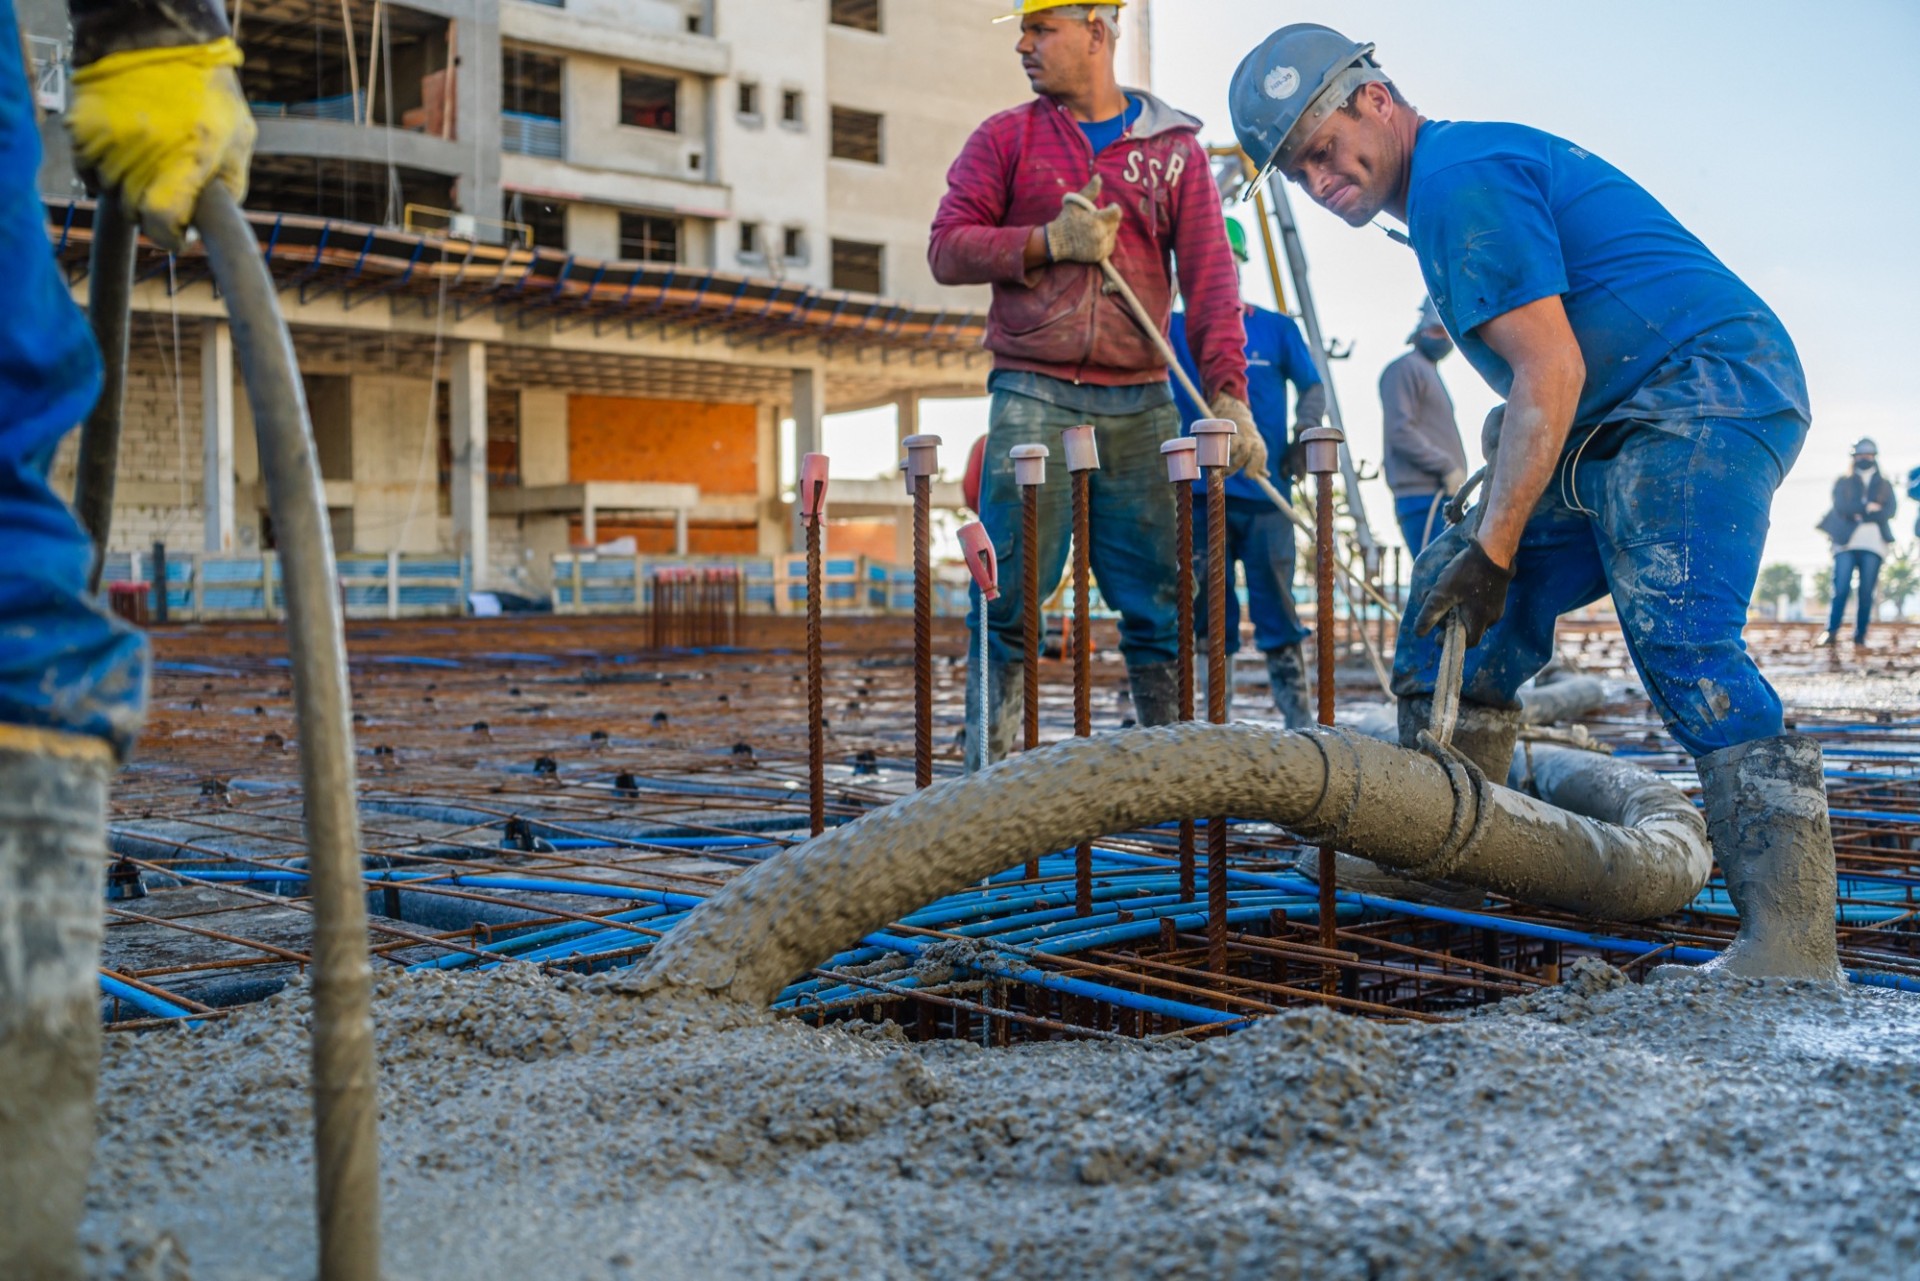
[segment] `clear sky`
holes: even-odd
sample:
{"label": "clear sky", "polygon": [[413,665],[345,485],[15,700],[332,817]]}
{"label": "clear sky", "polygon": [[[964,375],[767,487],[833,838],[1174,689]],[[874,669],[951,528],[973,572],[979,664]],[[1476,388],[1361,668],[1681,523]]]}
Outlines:
{"label": "clear sky", "polygon": [[[1813,530],[1855,438],[1877,439],[1884,469],[1898,482],[1920,457],[1920,147],[1913,133],[1920,109],[1920,4],[1912,0],[1831,0],[1818,6],[1784,0],[1615,0],[1583,5],[1495,0],[1354,0],[1318,5],[1255,0],[1157,0],[1153,16],[1155,92],[1206,121],[1205,141],[1231,141],[1225,86],[1240,57],[1271,29],[1289,20],[1320,21],[1378,46],[1377,58],[1422,113],[1433,118],[1515,121],[1558,133],[1607,159],[1647,188],[1774,307],[1795,339],[1808,374],[1815,421],[1805,451],[1776,499],[1768,557],[1814,569],[1828,562],[1825,538]],[[1333,374],[1354,452],[1365,463],[1381,453],[1377,373],[1404,348],[1423,290],[1412,254],[1376,230],[1349,228],[1292,191],[1324,333],[1354,348]],[[890,470],[893,451],[890,409],[831,421],[827,446],[848,475]],[[928,403],[922,428],[945,435],[950,470],[985,426],[985,401]],[[1457,354],[1441,364],[1471,453],[1493,395]],[[1397,541],[1383,485],[1362,489],[1382,541]],[[1256,242],[1247,297],[1269,304]],[[1895,533],[1911,542],[1915,508],[1903,496]]]}

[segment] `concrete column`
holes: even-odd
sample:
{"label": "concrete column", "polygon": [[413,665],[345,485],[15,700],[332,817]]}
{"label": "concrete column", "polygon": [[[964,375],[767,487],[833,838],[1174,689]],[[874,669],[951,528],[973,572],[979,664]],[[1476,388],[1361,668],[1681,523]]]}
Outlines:
{"label": "concrete column", "polygon": [[449,366],[450,384],[450,427],[452,460],[451,499],[455,552],[469,556],[474,590],[483,590],[490,577],[488,554],[487,430],[486,350],[482,342],[459,342],[451,345]]}
{"label": "concrete column", "polygon": [[[920,397],[917,392],[903,392],[896,398],[897,424],[896,436],[897,446],[896,457],[904,457],[906,451],[902,443],[909,436],[920,433]],[[913,532],[911,508],[900,510],[894,519],[894,564],[909,568],[913,563]]]}
{"label": "concrete column", "polygon": [[203,323],[201,373],[203,421],[203,498],[204,522],[203,551],[222,555],[236,550],[235,481],[235,396],[232,339],[228,323],[211,319]]}
{"label": "concrete column", "polygon": [[[484,219],[500,219],[502,211],[501,156],[500,136],[501,114],[500,84],[502,72],[499,0],[473,0],[471,17],[454,21],[453,40],[459,64],[456,80],[456,139],[462,143],[466,164],[457,179],[456,203],[461,210]],[[482,239],[497,240],[499,228],[482,223]]]}
{"label": "concrete column", "polygon": [[[797,479],[799,459],[807,453],[822,451],[824,438],[825,386],[824,369],[817,367],[793,370],[792,416],[796,427],[793,458],[782,460],[783,473],[779,476],[779,488],[782,492]],[[789,532],[791,550],[804,551],[805,536],[799,513],[799,505],[794,503]]]}

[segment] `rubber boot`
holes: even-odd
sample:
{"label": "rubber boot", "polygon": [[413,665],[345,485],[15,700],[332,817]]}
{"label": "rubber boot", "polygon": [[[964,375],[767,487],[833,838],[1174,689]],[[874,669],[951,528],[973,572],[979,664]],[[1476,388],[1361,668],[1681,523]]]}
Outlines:
{"label": "rubber boot", "polygon": [[[1462,700],[1451,740],[1451,746],[1479,766],[1491,783],[1504,785],[1508,780],[1523,715],[1522,711],[1495,708]],[[1400,746],[1419,749],[1418,733],[1431,725],[1432,698],[1424,696],[1401,698],[1398,704]]]}
{"label": "rubber boot", "polygon": [[989,663],[989,682],[993,698],[989,706],[988,743],[988,759],[984,762],[979,761],[977,747],[971,741],[973,727],[977,724],[978,708],[974,669],[969,665],[966,695],[966,724],[968,735],[964,769],[970,773],[1003,759],[1009,754],[1023,724],[1024,702],[1024,663]]}
{"label": "rubber boot", "polygon": [[1136,720],[1139,725],[1149,727],[1174,723],[1179,719],[1177,665],[1173,661],[1148,664],[1128,664],[1128,676]]}
{"label": "rubber boot", "polygon": [[1288,729],[1295,730],[1307,728],[1317,723],[1307,695],[1305,669],[1301,645],[1296,644],[1267,651],[1266,660],[1271,695],[1275,709],[1280,712]]}
{"label": "rubber boot", "polygon": [[103,938],[106,788],[113,760],[104,740],[0,725],[0,1256],[6,1276],[63,1279],[82,1275],[77,1240],[95,1134],[94,1094],[102,1048],[97,974]]}
{"label": "rubber boot", "polygon": [[1787,977],[1845,981],[1838,958],[1835,919],[1836,871],[1820,744],[1806,735],[1783,735],[1744,743],[1698,758],[1710,842],[1741,924],[1730,948],[1695,971],[1746,977]]}

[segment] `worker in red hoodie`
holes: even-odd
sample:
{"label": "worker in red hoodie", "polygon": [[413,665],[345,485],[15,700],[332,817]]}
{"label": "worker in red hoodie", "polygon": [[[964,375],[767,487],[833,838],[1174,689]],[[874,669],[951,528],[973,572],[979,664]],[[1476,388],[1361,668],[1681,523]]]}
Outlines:
{"label": "worker in red hoodie", "polygon": [[[1018,0],[1019,56],[1036,98],[989,118],[972,134],[948,175],[949,188],[932,223],[929,254],[933,275],[943,284],[991,284],[993,293],[984,344],[994,353],[989,431],[980,513],[1000,557],[1002,594],[989,608],[989,760],[1004,756],[1022,711],[1021,637],[1023,557],[1037,555],[1042,594],[1050,594],[1064,571],[1070,528],[1069,491],[1060,442],[1062,428],[1094,425],[1101,469],[1092,473],[1090,559],[1104,601],[1121,615],[1120,634],[1137,720],[1149,726],[1177,717],[1174,501],[1158,448],[1181,432],[1166,366],[1120,299],[1103,291],[1100,261],[1110,258],[1164,331],[1171,309],[1173,260],[1187,311],[1188,329],[1212,415],[1237,422],[1233,468],[1265,475],[1265,450],[1247,404],[1242,310],[1220,204],[1196,120],[1140,90],[1119,87],[1113,65],[1122,5]],[[1026,442],[1047,445],[1055,456],[1040,496],[1041,533],[1037,548],[1021,546],[1020,503],[1008,450]],[[1099,207],[1093,210],[1065,199],[1078,191]],[[969,707],[977,709],[981,691],[969,686]]]}

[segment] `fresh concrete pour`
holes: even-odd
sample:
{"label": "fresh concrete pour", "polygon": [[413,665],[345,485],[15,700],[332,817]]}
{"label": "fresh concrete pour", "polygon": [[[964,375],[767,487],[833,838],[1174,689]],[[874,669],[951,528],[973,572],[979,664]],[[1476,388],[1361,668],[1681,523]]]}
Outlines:
{"label": "fresh concrete pour", "polygon": [[[1596,962],[1578,962],[1563,985],[1451,1025],[1378,1025],[1320,1011],[1291,1012],[1206,1044],[1087,1042],[988,1051],[964,1042],[907,1043],[887,1027],[825,1030],[740,1013],[733,1027],[700,1022],[622,995],[607,979],[552,979],[523,967],[464,977],[387,975],[378,992],[387,1255],[392,1277],[688,1277],[1716,1277],[1903,1276],[1920,1264],[1920,1003],[1899,993],[1826,984],[1729,980],[1636,986]],[[109,1039],[87,1239],[95,1276],[215,1279],[312,1276],[314,1261],[306,1085],[308,993],[300,987],[205,1030]]]}

